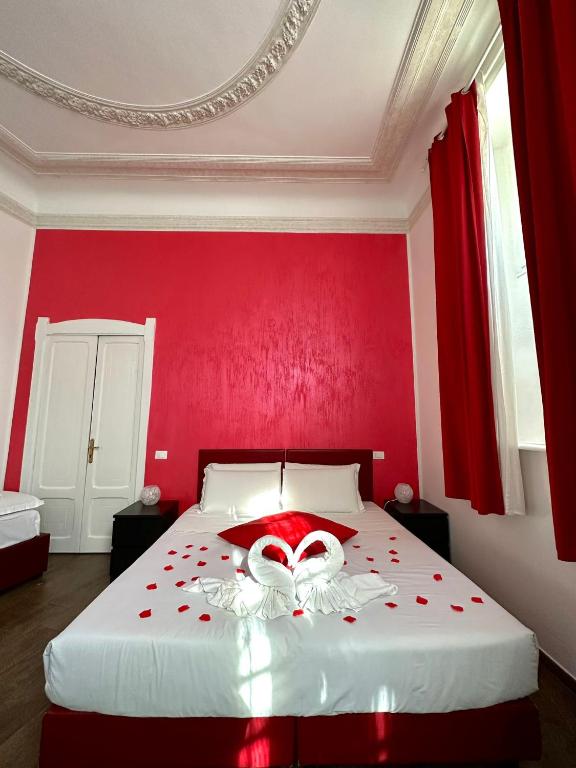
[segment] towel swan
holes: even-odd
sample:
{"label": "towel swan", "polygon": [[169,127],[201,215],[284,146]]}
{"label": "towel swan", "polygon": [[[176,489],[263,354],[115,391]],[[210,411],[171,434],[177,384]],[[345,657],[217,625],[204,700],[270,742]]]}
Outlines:
{"label": "towel swan", "polygon": [[[296,549],[294,555],[295,566],[293,571],[299,605],[311,612],[320,612],[326,614],[348,610],[359,611],[365,604],[380,596],[396,594],[398,587],[387,582],[377,574],[348,575],[340,572],[344,562],[344,552],[340,541],[331,533],[324,531],[315,531],[304,537]],[[302,553],[313,543],[320,541],[327,551],[319,555],[300,560]]]}
{"label": "towel swan", "polygon": [[265,620],[291,614],[297,608],[295,583],[291,571],[281,563],[265,557],[262,551],[268,546],[273,545],[281,549],[286,555],[290,564],[294,555],[292,548],[283,540],[275,536],[267,535],[254,542],[248,554],[248,565],[253,578],[247,577],[225,580],[214,578],[203,578],[183,590],[191,592],[206,592],[208,603],[232,612],[241,617],[256,616]]}
{"label": "towel swan", "polygon": [[[273,535],[266,535],[254,542],[248,553],[248,564],[252,577],[225,580],[214,578],[203,578],[183,590],[191,592],[205,592],[207,601],[212,605],[232,612],[241,617],[254,616],[265,620],[291,614],[295,608],[301,607],[311,612],[320,612],[326,614],[348,610],[358,611],[366,604],[377,597],[396,594],[398,587],[385,581],[379,574],[366,574],[351,576],[340,572],[344,562],[344,552],[338,539],[331,533],[324,531],[316,531],[306,534],[294,552],[287,542]],[[289,567],[264,556],[263,550],[271,544],[279,548],[287,555]],[[325,553],[299,560],[310,544],[321,541],[325,548]]]}

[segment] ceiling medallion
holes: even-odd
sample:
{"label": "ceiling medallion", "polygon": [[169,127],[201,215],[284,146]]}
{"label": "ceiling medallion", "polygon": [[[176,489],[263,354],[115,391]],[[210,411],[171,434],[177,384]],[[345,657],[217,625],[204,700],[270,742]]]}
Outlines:
{"label": "ceiling medallion", "polygon": [[319,5],[320,0],[285,0],[283,11],[269,36],[245,67],[231,80],[204,96],[175,104],[155,106],[135,105],[112,101],[76,90],[28,67],[0,50],[0,74],[25,89],[64,108],[77,112],[87,117],[115,124],[134,128],[155,129],[185,128],[206,123],[223,116],[239,107],[258,93],[280,69],[302,38]]}

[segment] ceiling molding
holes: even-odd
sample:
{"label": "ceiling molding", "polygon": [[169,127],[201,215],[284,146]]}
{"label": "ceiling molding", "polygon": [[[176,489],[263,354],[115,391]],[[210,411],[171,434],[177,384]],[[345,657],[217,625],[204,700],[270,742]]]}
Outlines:
{"label": "ceiling molding", "polygon": [[30,209],[4,193],[0,190],[0,211],[8,214],[30,226],[36,226],[36,214]]}
{"label": "ceiling molding", "polygon": [[115,101],[77,90],[27,66],[4,52],[0,50],[0,75],[28,91],[59,106],[87,117],[109,123],[137,129],[169,129],[188,128],[218,119],[238,108],[256,95],[278,72],[302,39],[319,5],[320,0],[283,0],[281,10],[271,32],[248,63],[228,81],[205,95],[170,105],[141,105]]}
{"label": "ceiling molding", "polygon": [[222,217],[185,215],[84,214],[52,213],[35,213],[7,195],[0,192],[0,210],[5,212],[38,229],[99,230],[162,231],[226,231],[324,233],[404,234],[408,233],[408,219],[399,218],[299,217],[223,216]]}
{"label": "ceiling molding", "polygon": [[398,165],[411,131],[440,77],[475,0],[422,0],[408,40],[372,154],[373,163],[386,179],[390,179]]}
{"label": "ceiling molding", "polygon": [[407,231],[410,232],[426,209],[432,203],[431,194],[431,190],[428,185],[426,189],[412,210],[407,220]]}
{"label": "ceiling molding", "polygon": [[[171,178],[184,177],[196,180],[224,181],[239,180],[337,182],[386,182],[392,180],[419,114],[424,108],[446,65],[450,55],[472,7],[477,0],[421,0],[395,79],[392,93],[384,111],[376,139],[370,155],[365,157],[304,157],[149,154],[38,152],[0,124],[0,148],[36,174],[98,176],[113,178],[151,177]],[[320,0],[299,0],[299,7],[304,1],[312,16]],[[3,59],[0,52],[0,72]]]}
{"label": "ceiling molding", "polygon": [[181,215],[126,215],[38,214],[36,218],[36,226],[40,229],[112,230],[227,231],[314,233],[366,233],[375,234],[386,233],[407,234],[407,219],[355,218],[316,218],[274,217],[212,217]]}

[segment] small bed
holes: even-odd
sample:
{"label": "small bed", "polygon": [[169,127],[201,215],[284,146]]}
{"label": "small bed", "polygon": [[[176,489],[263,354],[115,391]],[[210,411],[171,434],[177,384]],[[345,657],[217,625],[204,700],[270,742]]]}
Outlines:
{"label": "small bed", "polygon": [[[175,524],[49,645],[45,652],[46,690],[53,705],[44,718],[40,768],[160,766],[243,766],[359,764],[514,761],[539,756],[538,716],[527,697],[537,689],[538,653],[534,634],[372,502],[372,457],[369,451],[285,451],[281,459],[319,464],[360,463],[359,486],[367,511],[326,516],[356,528],[359,533],[344,544],[345,569],[352,574],[377,571],[400,588],[393,598],[373,601],[351,617],[340,613],[284,616],[266,623],[254,617],[243,619],[207,604],[205,595],[184,592],[181,587],[202,576],[225,577],[246,569],[246,550],[226,542],[216,534],[231,523],[226,516],[201,514],[197,506],[186,511]],[[277,461],[277,451],[264,456],[246,451],[225,454],[227,462]],[[223,452],[201,452],[199,472],[211,461],[223,461]]]}
{"label": "small bed", "polygon": [[[40,534],[40,515],[37,508],[26,508],[0,515],[0,592],[40,576],[47,568],[48,551],[50,538],[48,534]],[[17,493],[2,492],[1,500],[5,500],[10,493],[10,499],[25,496]]]}

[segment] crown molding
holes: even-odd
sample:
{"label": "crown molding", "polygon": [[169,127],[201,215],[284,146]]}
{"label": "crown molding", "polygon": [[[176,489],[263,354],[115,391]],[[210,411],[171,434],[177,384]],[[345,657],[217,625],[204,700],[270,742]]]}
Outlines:
{"label": "crown molding", "polygon": [[[120,153],[61,153],[37,151],[0,125],[0,148],[36,174],[79,175],[96,175],[110,178],[155,177],[185,177],[197,180],[226,181],[235,180],[361,182],[385,182],[391,180],[419,113],[424,107],[446,64],[471,8],[477,0],[420,0],[418,11],[408,39],[389,100],[384,111],[378,133],[370,155],[366,157],[304,157],[128,154]],[[307,12],[305,22],[309,23],[320,0],[299,0],[285,4],[285,8],[298,8],[300,14]],[[213,119],[228,113],[230,109],[214,115]],[[0,52],[0,73],[4,61]],[[50,96],[34,90],[44,99]]]}
{"label": "crown molding", "polygon": [[426,209],[432,202],[431,195],[431,188],[428,186],[412,210],[407,220],[407,231],[410,232]]}
{"label": "crown molding", "polygon": [[36,213],[0,191],[0,210],[5,212],[38,229],[161,231],[226,231],[324,233],[407,234],[409,220],[401,218],[296,217],[223,216],[219,217],[187,215],[100,214]]}
{"label": "crown molding", "polygon": [[134,230],[177,231],[240,231],[263,232],[312,233],[356,233],[377,234],[384,233],[407,234],[407,219],[359,218],[337,218],[253,217],[214,217],[179,215],[129,215],[120,214],[104,215],[64,214],[38,214],[36,218],[36,226],[40,229]]}
{"label": "crown molding", "polygon": [[411,31],[372,153],[372,161],[386,179],[390,179],[396,170],[412,129],[445,68],[446,64],[475,0],[422,0]]}
{"label": "crown molding", "polygon": [[36,214],[30,209],[6,194],[0,191],[0,211],[8,214],[28,225],[35,227],[36,225]]}
{"label": "crown molding", "polygon": [[247,64],[229,80],[208,94],[174,104],[157,106],[136,104],[114,101],[78,90],[31,68],[0,50],[0,74],[22,88],[59,106],[87,117],[109,123],[137,129],[169,129],[186,128],[207,123],[220,118],[241,106],[262,90],[278,72],[303,37],[319,5],[320,0],[283,0],[280,11],[270,33]]}

